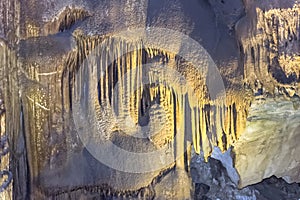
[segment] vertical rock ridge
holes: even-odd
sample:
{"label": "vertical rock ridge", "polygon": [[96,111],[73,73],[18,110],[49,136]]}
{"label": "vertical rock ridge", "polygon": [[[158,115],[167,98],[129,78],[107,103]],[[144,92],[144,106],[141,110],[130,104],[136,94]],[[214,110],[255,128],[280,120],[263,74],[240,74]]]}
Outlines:
{"label": "vertical rock ridge", "polygon": [[[69,128],[70,120],[64,115],[61,97],[62,82],[57,80],[61,80],[63,70],[63,64],[66,60],[68,54],[72,50],[67,41],[71,38],[63,36],[51,36],[49,37],[39,37],[20,41],[19,46],[18,57],[13,57],[17,60],[7,71],[9,79],[13,79],[15,85],[9,87],[16,88],[11,90],[16,90],[14,95],[10,95],[9,98],[16,98],[13,100],[9,99],[9,102],[13,103],[11,111],[17,110],[18,116],[10,116],[19,121],[12,123],[12,127],[18,128],[18,130],[12,130],[15,135],[12,143],[16,145],[13,150],[17,152],[15,160],[23,164],[15,168],[15,181],[17,185],[22,185],[26,188],[15,195],[24,197],[24,199],[37,196],[42,190],[43,179],[42,175],[45,171],[56,169],[63,166],[68,159],[69,151],[73,141]],[[55,51],[48,51],[48,43],[55,47]],[[14,69],[17,75],[14,78]],[[17,190],[21,187],[13,187]],[[61,43],[62,39],[65,43]]]}
{"label": "vertical rock ridge", "polygon": [[10,161],[10,155],[8,143],[8,136],[6,130],[6,121],[4,95],[2,91],[4,87],[4,81],[3,81],[5,76],[4,69],[4,63],[5,59],[4,58],[6,49],[4,45],[4,42],[0,41],[1,42],[0,53],[0,60],[2,61],[0,64],[0,81],[1,79],[0,86],[0,171],[1,175],[0,190],[0,198],[3,199],[11,199],[12,197],[12,175],[10,171],[10,166],[11,168]]}
{"label": "vertical rock ridge", "polygon": [[18,41],[19,34],[20,28],[19,30],[20,12],[20,4],[19,0],[2,0],[0,4],[0,38],[4,38],[8,43],[8,44],[13,45]]}
{"label": "vertical rock ridge", "polygon": [[[18,86],[19,88],[18,77],[18,65],[16,52],[17,50],[17,44],[19,40],[20,23],[20,2],[17,0],[5,0],[0,2],[0,90],[2,90],[2,99],[5,103],[5,114],[1,113],[1,139],[5,134],[7,137],[7,145],[9,146],[9,150],[3,159],[1,157],[1,170],[5,169],[9,171],[13,174],[13,179],[4,192],[1,192],[0,197],[2,199],[11,199],[15,196],[25,197],[27,195],[28,189],[25,183],[28,175],[27,166],[26,167],[27,158],[26,153],[23,148],[24,146],[24,133],[21,128],[21,112]],[[19,186],[18,184],[20,180],[21,184]],[[8,176],[6,180],[10,180]],[[4,175],[5,179],[6,175]],[[18,185],[18,187],[14,186]]]}
{"label": "vertical rock ridge", "polygon": [[[19,93],[18,72],[17,66],[18,66],[17,58],[15,52],[9,46],[6,42],[0,40],[0,70],[1,76],[0,87],[4,88],[3,93],[3,99],[5,103],[5,113],[1,113],[1,137],[7,136],[7,139],[10,151],[9,151],[7,156],[3,159],[3,161],[1,157],[1,168],[8,170],[12,170],[14,177],[13,184],[18,183],[18,180],[24,181],[27,177],[26,164],[26,156],[25,152],[23,148],[24,141],[20,118],[21,118],[21,110],[19,97]],[[5,192],[1,194],[4,199],[10,199],[14,195],[22,194],[26,195],[27,189],[26,185],[19,187],[12,187],[12,183]],[[19,168],[23,168],[23,170],[19,171]]]}

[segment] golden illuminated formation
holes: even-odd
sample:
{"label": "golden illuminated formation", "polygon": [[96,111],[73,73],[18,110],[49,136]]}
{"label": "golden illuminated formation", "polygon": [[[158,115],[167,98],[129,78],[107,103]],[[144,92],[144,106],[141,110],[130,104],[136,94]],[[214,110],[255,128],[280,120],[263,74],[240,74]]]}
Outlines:
{"label": "golden illuminated formation", "polygon": [[[230,147],[240,136],[245,127],[246,116],[250,102],[237,92],[228,91],[226,99],[217,98],[211,100],[205,84],[205,75],[195,68],[188,62],[176,55],[176,52],[170,52],[145,46],[142,41],[129,42],[122,39],[108,37],[104,38],[94,37],[96,38],[77,36],[78,51],[70,53],[67,69],[74,73],[74,75],[65,72],[66,81],[72,75],[74,87],[72,98],[74,102],[79,101],[84,108],[92,105],[93,109],[85,109],[95,113],[88,115],[93,116],[98,120],[89,119],[93,123],[97,123],[97,130],[101,130],[106,134],[93,139],[108,139],[113,131],[123,131],[129,133],[143,132],[149,134],[148,138],[157,148],[171,143],[177,133],[183,133],[187,136],[192,134],[192,140],[196,153],[203,151],[206,159],[211,154],[214,146],[219,146],[223,152]],[[184,148],[184,136],[181,141],[176,141],[175,148]],[[151,66],[148,71],[144,70],[149,63]],[[146,123],[149,129],[143,129]],[[102,45],[106,48],[95,48]],[[173,70],[178,73],[168,73]],[[143,84],[146,79],[147,84]],[[183,82],[178,76],[182,78]]]}

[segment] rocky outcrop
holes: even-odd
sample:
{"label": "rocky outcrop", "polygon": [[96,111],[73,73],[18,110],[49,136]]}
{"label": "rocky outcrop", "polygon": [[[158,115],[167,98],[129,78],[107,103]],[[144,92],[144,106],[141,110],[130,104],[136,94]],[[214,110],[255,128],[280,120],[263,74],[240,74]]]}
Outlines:
{"label": "rocky outcrop", "polygon": [[[295,183],[290,185],[283,180],[273,176],[263,181],[253,185],[242,188],[238,188],[235,183],[231,181],[231,177],[228,176],[228,170],[223,167],[221,162],[213,158],[209,158],[208,162],[203,162],[203,156],[195,155],[192,159],[191,170],[191,174],[193,181],[195,185],[195,191],[193,199],[212,199],[210,200],[219,199],[224,200],[229,199],[233,199],[266,200],[273,199],[271,200],[292,199],[298,199],[300,194],[299,188],[299,184]],[[220,157],[218,155],[218,160]]]}
{"label": "rocky outcrop", "polygon": [[[293,102],[282,99],[266,99],[264,102],[254,101],[249,112],[246,130],[234,147],[235,159],[235,167],[240,176],[239,186],[242,187],[256,183],[261,181],[265,178],[271,177],[273,174],[277,177],[281,177],[290,183],[295,182],[300,182],[299,169],[299,163],[300,159],[299,154],[298,139],[300,135],[299,129],[300,111],[293,106]],[[299,104],[299,99],[296,99],[297,103]]]}

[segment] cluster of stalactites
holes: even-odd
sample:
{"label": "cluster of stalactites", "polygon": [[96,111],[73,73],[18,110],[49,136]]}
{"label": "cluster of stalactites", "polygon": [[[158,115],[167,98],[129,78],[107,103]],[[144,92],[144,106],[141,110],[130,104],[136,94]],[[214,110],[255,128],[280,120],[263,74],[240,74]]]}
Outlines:
{"label": "cluster of stalactites", "polygon": [[[249,105],[243,102],[241,95],[237,97],[232,94],[222,100],[218,99],[212,100],[204,98],[207,96],[204,85],[200,87],[199,84],[205,83],[204,77],[201,83],[198,78],[194,78],[195,84],[191,84],[191,76],[193,70],[190,65],[183,65],[183,59],[177,57],[175,53],[145,47],[142,42],[128,42],[121,39],[109,38],[103,39],[79,38],[78,43],[78,50],[76,55],[72,54],[73,60],[70,64],[79,66],[68,66],[76,71],[74,81],[74,96],[85,106],[92,103],[99,116],[111,111],[103,110],[109,104],[113,113],[104,116],[107,118],[114,117],[114,119],[105,120],[115,124],[109,126],[103,123],[102,128],[108,132],[118,129],[124,131],[143,130],[138,128],[146,112],[149,117],[150,130],[156,133],[149,136],[156,146],[161,146],[173,140],[177,132],[192,136],[193,145],[197,153],[203,151],[206,158],[210,155],[214,146],[218,146],[224,151],[236,141],[245,127],[247,109]],[[171,71],[177,71],[186,81],[178,81],[177,73]],[[168,70],[156,70],[155,66],[163,66]],[[183,67],[191,67],[188,73],[184,73]],[[186,89],[197,85],[198,88]],[[160,129],[151,128],[154,125]],[[156,102],[159,106],[155,107]]]}
{"label": "cluster of stalactites", "polygon": [[54,34],[58,32],[63,32],[70,29],[76,22],[81,21],[85,19],[89,16],[89,13],[86,11],[80,8],[73,8],[67,7],[62,11],[54,18],[50,21],[45,24],[43,28],[43,33],[41,34],[45,35]]}
{"label": "cluster of stalactites", "polygon": [[[245,81],[250,84],[251,88],[255,88],[258,80],[262,86],[264,90],[270,93],[276,93],[277,87],[281,88],[282,87],[286,88],[291,84],[298,85],[300,78],[300,70],[299,66],[300,60],[299,54],[300,50],[298,43],[299,43],[299,30],[300,22],[299,7],[296,3],[295,6],[291,8],[281,9],[270,9],[266,11],[256,7],[256,18],[253,18],[253,25],[252,29],[249,21],[243,25],[248,28],[247,29],[250,35],[242,39],[241,44],[243,48],[244,62],[244,71]],[[299,90],[299,85],[298,88],[294,88],[293,90]]]}

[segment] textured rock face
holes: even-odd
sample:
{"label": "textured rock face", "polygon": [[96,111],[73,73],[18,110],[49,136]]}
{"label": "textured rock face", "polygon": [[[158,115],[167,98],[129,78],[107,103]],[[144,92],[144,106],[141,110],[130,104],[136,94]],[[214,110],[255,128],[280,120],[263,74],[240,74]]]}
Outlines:
{"label": "textured rock face", "polygon": [[0,89],[0,152],[0,157],[1,161],[0,166],[1,179],[2,179],[0,187],[0,192],[1,190],[0,197],[2,199],[9,199],[11,198],[12,188],[12,183],[11,185],[12,179],[12,174],[9,168],[10,166],[10,157],[8,143],[8,137],[6,133],[5,126],[5,107],[3,95],[2,91]]}
{"label": "textured rock face", "polygon": [[[297,44],[299,43],[299,5],[290,1],[284,3],[280,1],[276,2],[270,2],[270,4],[249,2],[246,1],[246,16],[239,21],[236,26],[237,34],[238,39],[239,39],[244,69],[244,80],[246,84],[250,84],[251,88],[260,87],[267,92],[274,93],[275,87],[288,87],[288,95],[293,96],[298,88],[299,76],[299,68],[298,64],[299,54],[299,48]],[[289,90],[295,91],[290,94]],[[260,83],[256,84],[258,80]]]}
{"label": "textured rock face", "polygon": [[210,200],[219,199],[224,200],[228,199],[243,200],[270,200],[293,199],[299,199],[300,195],[299,184],[295,183],[293,184],[289,184],[284,181],[273,176],[259,183],[240,189],[231,180],[228,176],[227,171],[218,160],[212,159],[214,158],[209,158],[208,162],[203,162],[203,157],[196,155],[192,159],[191,170],[191,174],[195,187],[194,199],[212,199]]}
{"label": "textured rock face", "polygon": [[[153,186],[161,175],[161,171],[140,174],[124,172],[112,169],[97,161],[84,146],[88,141],[101,142],[109,140],[129,151],[155,150],[169,145],[169,149],[161,158],[166,161],[188,146],[186,140],[192,141],[196,153],[203,151],[206,159],[211,153],[214,145],[224,151],[234,144],[234,164],[239,175],[241,187],[257,182],[274,174],[290,181],[299,181],[299,173],[296,143],[299,133],[298,108],[299,74],[299,21],[298,6],[296,2],[276,1],[261,2],[253,1],[202,1],[167,0],[135,1],[79,1],[75,0],[53,1],[15,1],[0,2],[0,36],[6,40],[5,47],[0,49],[1,62],[0,71],[6,79],[0,86],[5,88],[6,116],[6,129],[13,143],[11,149],[18,154],[11,165],[15,175],[14,194],[16,198],[65,198],[71,189],[73,198],[88,198],[101,193],[101,198],[112,194],[124,197],[154,197]],[[208,82],[205,76],[211,66],[204,62],[201,72],[178,56],[186,41],[181,38],[174,40],[172,48],[166,49],[149,44],[136,33],[121,37],[115,36],[121,31],[142,28],[150,32],[152,27],[168,28],[191,37],[205,48],[216,65],[224,84],[226,98],[213,98],[206,93]],[[178,72],[188,83],[193,95],[198,98],[195,102],[181,86],[173,84],[171,88],[165,84],[155,85],[169,80],[155,78],[154,74],[159,72],[150,70],[149,85],[136,89],[135,87],[144,75],[142,65],[148,63],[168,67]],[[154,190],[163,191],[163,183],[171,186],[178,178],[186,185],[191,184],[185,172],[188,159],[181,158],[160,170],[164,171],[176,165],[176,171],[164,179]],[[149,133],[165,125],[157,134],[138,139],[129,137],[125,133],[137,131],[147,121],[150,125]],[[83,142],[78,133],[80,128],[88,129],[93,137]],[[108,110],[117,109],[117,119],[122,122],[117,125]],[[188,189],[177,192],[179,198],[189,198]],[[130,76],[116,91],[114,86],[126,76]],[[270,99],[270,95],[281,96],[277,103]],[[153,160],[137,164],[133,167],[152,164]],[[133,162],[127,159],[121,165],[130,166]],[[147,108],[155,103],[160,105],[151,110]],[[174,139],[179,132],[183,132],[180,139]],[[189,49],[192,57],[196,55],[194,49]],[[104,43],[107,48],[97,49]],[[120,103],[114,102],[116,94]],[[160,40],[167,41],[162,35]],[[248,111],[253,98],[254,102]]]}
{"label": "textured rock face", "polygon": [[299,153],[300,149],[298,144],[300,135],[299,119],[300,111],[293,106],[293,102],[282,99],[267,99],[263,102],[253,102],[249,113],[246,130],[234,147],[235,157],[235,167],[240,176],[240,187],[253,184],[259,182],[263,179],[274,175],[277,177],[281,177],[290,183],[295,182],[300,182],[299,167],[300,158]]}
{"label": "textured rock face", "polygon": [[[279,177],[284,177],[288,182],[299,181],[299,159],[298,154],[299,150],[295,144],[300,134],[298,125],[299,123],[298,109],[299,99],[299,66],[298,62],[299,56],[299,5],[292,1],[283,2],[281,1],[275,1],[270,3],[245,2],[246,12],[246,16],[239,21],[236,27],[237,33],[241,47],[244,70],[244,83],[250,85],[256,95],[255,99],[251,106],[248,117],[246,129],[239,141],[234,145],[235,159],[235,166],[240,176],[240,187],[258,182],[265,178],[275,175]],[[270,98],[270,94],[276,97],[275,99]]]}

